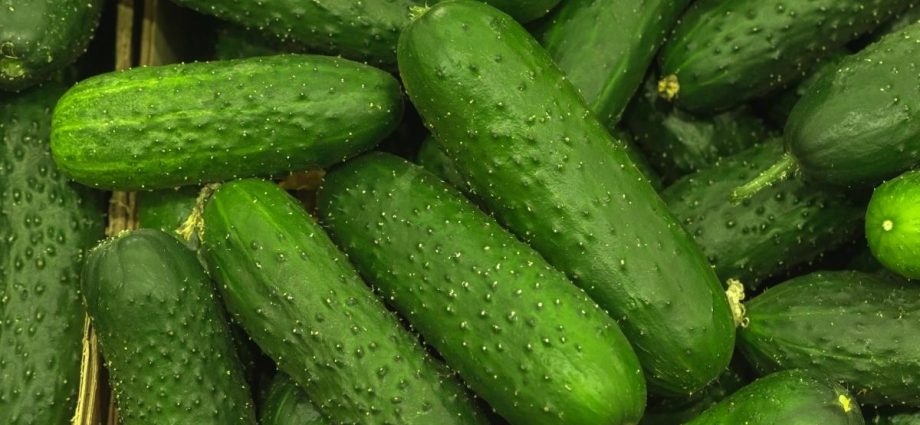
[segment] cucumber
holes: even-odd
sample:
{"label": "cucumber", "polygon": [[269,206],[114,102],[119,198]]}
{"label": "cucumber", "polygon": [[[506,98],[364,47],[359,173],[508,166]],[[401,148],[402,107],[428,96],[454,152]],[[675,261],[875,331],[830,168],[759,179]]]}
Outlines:
{"label": "cucumber", "polygon": [[655,191],[591,112],[539,44],[506,14],[475,1],[453,1],[434,5],[403,32],[398,49],[400,71],[408,94],[436,138],[478,197],[503,225],[542,254],[553,265],[565,273],[616,319],[638,354],[652,389],[660,392],[682,394],[698,390],[716,378],[728,364],[735,334],[727,300],[715,275],[689,235],[678,224]]}
{"label": "cucumber", "polygon": [[291,196],[272,183],[258,180],[241,180],[222,185],[206,205],[203,216],[203,244],[208,265],[221,290],[224,302],[235,319],[281,370],[289,375],[305,390],[316,407],[333,423],[390,424],[486,424],[461,386],[444,368],[427,354],[414,336],[400,326],[395,316],[388,312],[318,225]]}
{"label": "cucumber", "polygon": [[69,183],[54,166],[49,149],[51,109],[66,88],[48,83],[15,95],[0,95],[0,423],[11,425],[60,425],[69,423],[76,405],[79,381],[84,315],[78,292],[79,272],[82,265],[83,252],[103,237],[104,215],[94,196]]}
{"label": "cucumber", "polygon": [[[660,54],[661,80],[660,88],[661,94],[689,111],[708,112],[727,109],[795,82],[824,55],[869,31],[907,8],[915,0],[817,0],[779,3],[759,0],[701,0],[694,3],[684,15]],[[875,90],[882,84],[874,83]]]}
{"label": "cucumber", "polygon": [[260,409],[260,425],[326,425],[330,424],[319,412],[306,395],[288,375],[278,372],[269,385],[265,400]]}
{"label": "cucumber", "polygon": [[3,11],[0,15],[0,90],[19,91],[51,78],[56,73],[72,63],[83,53],[93,36],[104,4],[103,0],[5,0],[0,5]]}
{"label": "cucumber", "polygon": [[875,188],[866,213],[865,230],[867,240],[874,257],[888,269],[910,279],[920,279],[920,170],[908,172]]}
{"label": "cucumber", "polygon": [[214,57],[218,60],[229,60],[263,56],[268,56],[286,53],[308,53],[308,49],[293,42],[282,42],[255,30],[250,30],[231,24],[225,24],[218,27],[216,34],[216,40],[214,44]]}
{"label": "cucumber", "polygon": [[51,147],[59,167],[76,181],[92,187],[123,190],[157,189],[211,182],[256,175],[272,176],[331,165],[373,147],[398,125],[404,107],[399,83],[387,73],[361,64],[327,56],[285,55],[247,59],[139,68],[94,77],[75,85],[59,102],[54,113]]}
{"label": "cucumber", "polygon": [[717,161],[712,167],[684,177],[661,193],[671,210],[697,242],[722,280],[738,279],[748,288],[756,288],[766,280],[797,265],[810,262],[850,240],[854,239],[864,214],[864,204],[851,194],[828,190],[799,178],[795,178],[775,184],[740,204],[731,203],[728,197],[734,188],[750,179],[760,170],[782,157],[784,148],[778,140],[771,140],[740,153]]}
{"label": "cucumber", "polygon": [[637,357],[615,322],[560,272],[556,271],[534,250],[514,237],[455,190],[424,169],[389,154],[377,153],[354,159],[328,175],[318,196],[318,210],[330,234],[369,282],[445,359],[467,384],[503,417],[513,424],[566,424],[591,425],[635,424],[643,414],[645,403],[645,384]]}
{"label": "cucumber", "polygon": [[545,23],[536,33],[537,38],[580,93],[589,107],[608,128],[614,128],[627,104],[641,84],[644,76],[655,55],[690,0],[568,0],[558,7],[545,19]]}
{"label": "cucumber", "polygon": [[914,23],[920,21],[920,4],[912,3],[909,8],[896,16],[881,26],[874,32],[870,38],[871,43],[879,40],[885,35],[899,31]]}
{"label": "cucumber", "polygon": [[216,296],[213,285],[195,255],[176,238],[158,230],[142,229],[123,233],[102,243],[90,252],[83,270],[82,291],[108,368],[121,424],[256,424],[254,408],[224,313]]}
{"label": "cucumber", "polygon": [[907,343],[920,337],[920,289],[907,283],[890,280],[877,275],[846,271],[833,272],[818,272],[792,279],[767,290],[746,303],[748,326],[739,332],[739,348],[755,368],[763,372],[785,369],[803,368],[846,383],[862,403],[881,405],[899,404],[920,406],[920,345]]}
{"label": "cucumber", "polygon": [[200,191],[200,187],[194,186],[187,186],[179,188],[137,192],[138,225],[142,228],[157,229],[173,235],[185,222],[195,207],[197,197]]}
{"label": "cucumber", "polygon": [[851,397],[845,388],[832,384],[801,371],[791,370],[776,373],[766,376],[743,388],[693,420],[689,421],[685,425],[719,425],[734,424],[757,425],[864,425],[859,406]]}
{"label": "cucumber", "polygon": [[698,393],[688,397],[662,399],[651,402],[638,425],[672,425],[686,423],[720,402],[750,382],[749,378],[738,371],[733,361],[732,365],[715,381]]}
{"label": "cucumber", "polygon": [[840,61],[853,52],[845,48],[841,48],[823,56],[821,60],[810,69],[803,80],[795,86],[773,96],[763,99],[762,103],[766,105],[766,118],[770,124],[778,128],[784,127],[793,108],[803,95],[809,91],[811,86],[824,74],[834,72]]}
{"label": "cucumber", "polygon": [[659,97],[654,79],[647,78],[641,92],[631,102],[623,117],[623,126],[635,136],[638,146],[649,158],[653,168],[659,172],[666,182],[671,183],[680,177],[710,166],[720,157],[731,155],[746,149],[764,140],[768,134],[767,127],[744,106],[709,117],[700,117],[678,109]]}
{"label": "cucumber", "polygon": [[877,412],[868,419],[866,424],[877,425],[920,425],[920,411],[901,409],[893,409],[893,411],[889,411]]}

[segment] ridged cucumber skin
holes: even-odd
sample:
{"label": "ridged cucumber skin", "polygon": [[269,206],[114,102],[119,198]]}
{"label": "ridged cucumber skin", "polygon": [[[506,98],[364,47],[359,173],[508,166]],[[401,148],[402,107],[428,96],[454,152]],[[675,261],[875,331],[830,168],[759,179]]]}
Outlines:
{"label": "ridged cucumber skin", "polygon": [[847,271],[818,272],[798,277],[771,288],[746,303],[749,325],[739,331],[739,347],[749,361],[760,371],[802,368],[846,383],[860,402],[879,405],[899,404],[920,406],[920,346],[904,342],[916,340],[920,327],[920,289],[908,283],[894,281],[878,275]]}
{"label": "ridged cucumber skin", "polygon": [[750,383],[750,379],[735,368],[735,361],[720,377],[704,389],[690,397],[668,398],[650,402],[645,414],[638,425],[672,425],[685,423],[695,418],[705,411],[714,406],[741,388]]}
{"label": "ridged cucumber skin", "polygon": [[97,333],[102,352],[108,368],[121,424],[256,424],[255,411],[226,318],[211,281],[194,253],[173,236],[157,230],[142,229],[123,233],[102,243],[90,252],[83,270],[82,287],[87,309]]}
{"label": "ridged cucumber skin", "polygon": [[564,2],[547,17],[543,26],[537,31],[536,36],[555,62],[581,94],[590,108],[607,127],[612,129],[616,126],[623,111],[641,84],[644,76],[656,53],[690,1],[686,0],[569,0]]}
{"label": "ridged cucumber skin", "polygon": [[775,373],[764,377],[741,389],[698,417],[686,423],[686,425],[719,425],[734,424],[757,425],[863,425],[864,421],[859,406],[851,397],[845,388],[825,381],[803,371],[792,370]]}
{"label": "ridged cucumber skin", "polygon": [[568,424],[589,425],[635,424],[643,414],[646,391],[638,359],[616,323],[560,272],[552,268],[537,252],[517,239],[451,187],[427,171],[392,155],[372,153],[346,163],[328,175],[318,196],[319,214],[330,234],[375,290],[431,344],[470,387],[511,424]]}
{"label": "ridged cucumber skin", "polygon": [[726,369],[735,333],[721,285],[694,242],[667,210],[663,201],[598,121],[539,44],[505,13],[474,1],[450,1],[433,6],[402,33],[398,53],[401,76],[412,101],[430,129],[479,197],[502,224],[542,254],[551,264],[564,272],[617,320],[640,357],[652,390],[681,394],[702,388]]}
{"label": "ridged cucumber skin", "polygon": [[170,234],[175,234],[176,230],[187,220],[194,208],[201,188],[197,186],[185,186],[180,188],[149,191],[142,191],[137,193],[137,213],[138,225],[142,228],[157,229]]}
{"label": "ridged cucumber skin", "polygon": [[796,177],[769,186],[749,199],[737,204],[729,200],[732,190],[755,176],[762,170],[783,157],[783,147],[779,140],[770,140],[735,155],[718,160],[713,166],[684,177],[663,191],[662,196],[672,212],[694,238],[722,280],[738,279],[748,288],[756,288],[765,280],[793,267],[810,261],[854,238],[864,214],[864,205],[850,194],[824,188]]}
{"label": "ridged cucumber skin", "polygon": [[644,152],[652,165],[668,184],[683,176],[711,166],[719,158],[740,152],[764,140],[770,134],[764,123],[745,107],[741,107],[709,117],[701,117],[678,109],[658,95],[656,82],[651,74],[639,92],[633,99],[623,117],[623,126],[632,133],[640,150]]}
{"label": "ridged cucumber skin", "polygon": [[85,50],[93,36],[104,4],[103,0],[2,0],[0,4],[0,10],[4,10],[0,17],[0,90],[11,91],[19,91],[51,78],[54,74],[74,62]]}
{"label": "ridged cucumber skin", "polygon": [[399,83],[384,71],[343,59],[308,55],[280,55],[245,59],[137,68],[93,77],[76,85],[65,94],[55,109],[52,133],[52,150],[59,167],[75,180],[91,187],[122,190],[145,190],[198,184],[252,176],[273,176],[328,166],[372,148],[397,127],[403,113],[403,100]]}
{"label": "ridged cucumber skin", "polygon": [[915,96],[920,77],[907,71],[919,67],[917,59],[920,55],[920,22],[885,37],[861,51],[842,60],[833,72],[829,72],[817,80],[794,107],[785,128],[787,148],[803,171],[817,179],[840,185],[867,185],[876,184],[920,164],[920,99]]}
{"label": "ridged cucumber skin", "polygon": [[676,76],[680,87],[673,101],[686,110],[708,112],[727,109],[795,82],[825,54],[870,31],[909,6],[915,0],[819,0],[780,3],[758,0],[702,0],[694,3],[683,16],[660,55],[661,77]]}
{"label": "ridged cucumber skin", "polygon": [[874,257],[888,269],[910,279],[920,279],[920,171],[911,171],[884,183],[875,189],[866,212],[865,234]]}
{"label": "ridged cucumber skin", "polygon": [[414,336],[400,326],[397,320],[374,295],[320,227],[291,196],[272,183],[258,180],[240,180],[222,185],[204,208],[204,244],[208,265],[221,289],[224,302],[235,319],[270,357],[305,390],[314,404],[332,423],[365,424],[485,424],[459,383],[449,376],[445,368],[428,355]]}
{"label": "ridged cucumber skin", "polygon": [[312,403],[302,389],[286,374],[278,372],[270,383],[263,403],[260,410],[260,425],[327,425],[331,423],[325,419]]}
{"label": "ridged cucumber skin", "polygon": [[69,424],[75,408],[79,383],[84,315],[79,296],[79,275],[84,252],[103,236],[104,215],[94,197],[69,182],[55,167],[49,149],[51,110],[65,87],[48,83],[15,95],[0,95],[0,423],[11,425],[58,425]]}

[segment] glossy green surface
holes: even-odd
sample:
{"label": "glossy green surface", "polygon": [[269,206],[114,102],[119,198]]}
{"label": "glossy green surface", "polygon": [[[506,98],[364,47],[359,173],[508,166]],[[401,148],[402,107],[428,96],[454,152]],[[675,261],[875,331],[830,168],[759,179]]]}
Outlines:
{"label": "glossy green surface", "polygon": [[279,371],[271,381],[259,414],[260,425],[327,425],[331,423],[324,418],[312,403],[302,389],[301,390],[290,377]]}
{"label": "glossy green surface", "polygon": [[920,171],[912,171],[886,182],[875,189],[866,213],[865,234],[874,257],[888,269],[910,279],[920,279]]}

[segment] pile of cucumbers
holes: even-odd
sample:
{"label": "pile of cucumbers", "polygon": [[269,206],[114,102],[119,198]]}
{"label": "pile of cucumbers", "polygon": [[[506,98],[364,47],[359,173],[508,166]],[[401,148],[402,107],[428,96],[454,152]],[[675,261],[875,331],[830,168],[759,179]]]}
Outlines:
{"label": "pile of cucumbers", "polygon": [[[64,425],[81,416],[77,409],[84,316],[92,319],[120,424],[303,425],[307,424],[714,425],[920,424],[920,0],[441,0],[173,0],[214,34],[213,49],[186,63],[97,74],[68,86],[76,59],[92,41],[106,2],[0,0],[0,425]],[[107,199],[113,191],[137,192],[137,229],[104,236]]]}

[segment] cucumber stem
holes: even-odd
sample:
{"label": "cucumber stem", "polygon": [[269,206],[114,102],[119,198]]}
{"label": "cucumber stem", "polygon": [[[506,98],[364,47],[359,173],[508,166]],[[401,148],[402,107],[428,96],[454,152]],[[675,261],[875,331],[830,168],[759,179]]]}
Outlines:
{"label": "cucumber stem", "polygon": [[731,198],[732,202],[737,203],[749,198],[768,186],[786,179],[792,174],[797,171],[799,167],[793,156],[789,153],[785,153],[780,160],[769,168],[763,171],[756,177],[747,183],[736,188],[731,194]]}
{"label": "cucumber stem", "polygon": [[745,329],[749,323],[749,318],[745,317],[746,310],[741,301],[745,299],[744,286],[738,279],[728,279],[727,283],[728,287],[726,293],[734,322],[737,328],[739,326]]}
{"label": "cucumber stem", "polygon": [[184,241],[190,241],[192,237],[197,235],[199,241],[203,240],[204,221],[203,220],[203,210],[206,203],[214,192],[220,187],[219,183],[204,185],[196,199],[196,203],[188,218],[175,231]]}
{"label": "cucumber stem", "polygon": [[673,101],[678,96],[680,89],[680,85],[677,75],[671,74],[660,79],[657,86],[659,96],[669,101]]}
{"label": "cucumber stem", "polygon": [[422,16],[430,10],[430,6],[426,3],[425,5],[418,5],[410,7],[410,21],[414,22],[416,20]]}

